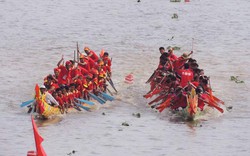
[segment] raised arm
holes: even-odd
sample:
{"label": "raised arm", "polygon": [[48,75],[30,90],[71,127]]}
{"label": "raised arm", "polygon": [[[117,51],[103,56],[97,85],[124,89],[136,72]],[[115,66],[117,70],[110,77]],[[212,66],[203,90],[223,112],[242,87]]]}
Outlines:
{"label": "raised arm", "polygon": [[57,64],[58,68],[61,64],[61,63],[64,59],[64,55],[63,54],[61,60],[59,60],[59,62]]}

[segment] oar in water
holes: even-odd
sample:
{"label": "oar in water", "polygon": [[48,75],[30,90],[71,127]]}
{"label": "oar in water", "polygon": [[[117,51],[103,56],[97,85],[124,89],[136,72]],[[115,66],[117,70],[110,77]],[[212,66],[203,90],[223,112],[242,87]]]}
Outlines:
{"label": "oar in water", "polygon": [[115,98],[103,92],[100,92],[102,96],[106,99],[110,101],[113,101],[114,99]]}
{"label": "oar in water", "polygon": [[78,103],[75,103],[76,106],[80,107],[85,110],[88,111],[90,111],[90,108],[84,106]]}
{"label": "oar in water", "polygon": [[108,92],[109,92],[112,97],[113,95],[113,94],[108,88],[107,86],[106,88]]}
{"label": "oar in water", "polygon": [[110,76],[111,75],[107,73],[108,77],[107,79],[106,77],[106,79],[115,91],[117,94],[118,92],[115,87],[113,82]]}
{"label": "oar in water", "polygon": [[107,102],[102,99],[98,97],[92,93],[88,92],[90,96],[96,100],[101,104],[105,104],[103,103]]}
{"label": "oar in water", "polygon": [[156,73],[156,69],[146,82],[147,83],[151,82],[151,80],[155,77]]}
{"label": "oar in water", "polygon": [[170,106],[172,98],[170,98],[168,99],[156,108],[157,110],[158,108],[159,112],[161,112],[166,108]]}
{"label": "oar in water", "polygon": [[24,102],[21,102],[23,103],[19,106],[22,107],[27,106],[36,100],[34,99]]}
{"label": "oar in water", "polygon": [[112,80],[110,79],[108,80],[107,78],[107,80],[112,87],[115,91],[117,94],[118,92],[115,87]]}
{"label": "oar in water", "polygon": [[27,112],[28,114],[32,112],[33,108],[32,106],[28,106],[29,110]]}
{"label": "oar in water", "polygon": [[78,111],[82,111],[79,106],[75,105],[72,107]]}
{"label": "oar in water", "polygon": [[157,97],[157,98],[152,101],[147,104],[150,105],[161,100],[166,97],[167,97],[167,94],[164,94]]}
{"label": "oar in water", "polygon": [[94,102],[93,102],[86,100],[78,98],[74,98],[79,101],[90,105],[94,105]]}

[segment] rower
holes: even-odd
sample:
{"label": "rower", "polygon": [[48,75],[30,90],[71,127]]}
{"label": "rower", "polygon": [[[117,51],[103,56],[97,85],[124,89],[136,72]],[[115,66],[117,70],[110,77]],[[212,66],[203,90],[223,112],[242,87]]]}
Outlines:
{"label": "rower", "polygon": [[92,50],[89,49],[91,48],[85,47],[84,50],[88,57],[92,59],[93,59],[94,62],[97,62],[99,58],[97,54]]}
{"label": "rower", "polygon": [[180,83],[181,87],[185,87],[188,83],[189,81],[190,83],[193,79],[193,73],[189,68],[189,67],[188,63],[185,63],[184,65],[184,69],[180,69],[178,72],[178,74],[179,74],[181,78],[181,82]]}
{"label": "rower", "polygon": [[174,51],[173,48],[170,48],[168,51],[170,61],[172,62],[178,59],[178,57],[172,52]]}
{"label": "rower", "polygon": [[62,64],[61,66],[61,64],[64,59],[62,55],[62,57],[60,61],[59,61],[57,65],[60,70],[60,72],[58,78],[58,85],[61,86],[69,85],[71,80],[71,75],[72,63],[70,61],[66,61],[65,65]]}
{"label": "rower", "polygon": [[105,71],[107,71],[109,76],[111,76],[111,59],[109,57],[109,53],[108,52],[104,52],[103,57],[102,55],[102,59],[104,63]]}
{"label": "rower", "polygon": [[173,66],[175,71],[178,72],[179,69],[183,67],[183,66],[187,61],[188,59],[189,61],[189,57],[193,52],[192,50],[189,54],[185,53],[181,54],[183,55],[179,57],[178,58],[177,60],[173,62]]}

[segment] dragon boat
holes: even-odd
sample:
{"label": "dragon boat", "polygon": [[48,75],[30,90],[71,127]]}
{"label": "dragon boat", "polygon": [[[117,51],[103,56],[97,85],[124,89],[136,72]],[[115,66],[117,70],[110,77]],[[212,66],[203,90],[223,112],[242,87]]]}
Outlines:
{"label": "dragon boat", "polygon": [[63,115],[67,113],[71,113],[75,112],[82,111],[82,109],[86,111],[90,111],[96,109],[97,107],[98,106],[94,105],[94,100],[90,101],[89,101],[82,99],[76,99],[80,101],[73,106],[72,106],[67,109],[67,112],[62,109],[58,107],[52,106],[45,101],[45,96],[42,96],[40,92],[40,88],[39,88],[38,84],[36,84],[35,89],[35,98],[32,100],[27,101],[22,103],[21,107],[28,106],[29,110],[29,113],[34,113],[37,120],[38,119],[49,119],[54,117],[57,116]]}
{"label": "dragon boat", "polygon": [[167,61],[163,63],[165,64],[163,68],[157,68],[147,81],[146,83],[149,83],[151,87],[149,92],[144,95],[144,98],[148,99],[154,97],[154,100],[150,101],[148,104],[151,108],[155,109],[161,113],[165,108],[169,108],[173,112],[181,116],[186,120],[194,120],[199,118],[211,109],[214,109],[222,113],[225,111],[221,108],[221,105],[224,105],[224,102],[215,96],[213,95],[210,83],[209,77],[202,75],[201,80],[194,81],[194,79],[186,82],[185,85],[181,85],[181,77],[176,70],[170,66],[169,70],[166,66],[168,63],[171,64],[173,63],[168,59],[166,59]]}
{"label": "dragon boat", "polygon": [[[44,83],[40,87],[36,83],[35,90],[35,97],[31,100],[22,103],[19,107],[28,107],[28,113],[31,113],[35,115],[37,119],[48,119],[53,117],[62,115],[68,113],[82,111],[89,111],[97,109],[99,106],[95,103],[103,104],[107,101],[113,101],[114,99],[112,92],[108,88],[107,81],[117,94],[117,91],[111,78],[111,60],[108,53],[102,50],[99,57],[92,51],[87,47],[83,48],[87,56],[80,52],[77,42],[77,49],[74,53],[74,60],[66,61],[65,66],[63,55],[57,66],[54,70],[54,75],[48,74],[44,79]],[[87,64],[85,63],[92,63],[93,67],[88,70],[82,66]],[[59,84],[59,77],[61,83],[62,79],[67,81],[67,83],[71,83],[66,85]],[[91,57],[91,56],[95,56],[96,62]],[[61,95],[62,90],[64,90],[64,96]],[[60,75],[61,70],[64,75]],[[74,79],[70,79],[72,75]],[[108,91],[110,95],[105,92]],[[91,52],[92,55],[88,56]],[[59,96],[59,91],[61,96]]]}

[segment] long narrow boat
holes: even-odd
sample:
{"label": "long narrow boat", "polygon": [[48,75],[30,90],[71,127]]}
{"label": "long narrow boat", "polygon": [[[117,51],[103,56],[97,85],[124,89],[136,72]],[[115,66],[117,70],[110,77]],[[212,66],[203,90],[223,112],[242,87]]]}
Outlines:
{"label": "long narrow boat", "polygon": [[[54,75],[48,74],[44,79],[44,85],[40,88],[37,84],[35,87],[35,98],[22,103],[19,107],[23,107],[27,106],[29,109],[28,113],[32,113],[37,114],[37,118],[46,119],[63,114],[73,112],[84,111],[90,111],[98,108],[98,105],[94,105],[97,103],[103,104],[107,101],[113,101],[114,99],[111,91],[107,87],[106,80],[114,90],[117,94],[117,91],[111,78],[111,61],[108,52],[101,51],[100,57],[93,51],[87,47],[83,48],[87,56],[80,52],[79,47],[77,42],[77,49],[74,53],[74,59],[66,61],[64,66],[64,59],[63,55],[61,59],[58,63],[57,66],[54,70]],[[62,96],[58,97],[56,89],[60,90],[62,88],[69,91],[69,87],[75,87],[77,84],[79,87],[72,90],[68,93],[65,91],[65,95],[62,100]],[[91,57],[94,56],[91,60],[90,63],[94,64],[91,69],[87,70],[83,66],[86,60],[90,60]],[[44,88],[50,91],[52,95],[45,93],[41,94],[40,89]],[[67,82],[62,83],[59,85],[59,81],[56,77],[57,76]],[[59,106],[59,107],[54,106],[50,105],[49,99]],[[112,97],[106,93],[106,89],[112,95]],[[62,69],[64,75],[59,76]],[[70,108],[64,109],[60,109],[65,106]],[[61,87],[60,85],[64,84],[64,83],[68,85]],[[92,101],[84,100],[90,98],[94,100],[90,100]],[[96,59],[97,56],[98,60],[94,61],[93,59]],[[82,97],[86,99],[80,99],[79,97]],[[93,54],[88,56],[91,52]],[[73,77],[71,80],[71,76]],[[48,101],[49,103],[45,102]]]}
{"label": "long narrow boat", "polygon": [[[40,94],[40,90],[38,85],[36,85],[35,88],[35,100],[37,105],[39,109],[38,115],[37,118],[46,119],[50,118],[51,117],[61,115],[66,113],[59,108],[58,107],[54,107],[48,104],[45,100]],[[91,106],[87,104],[78,104],[82,106],[77,106],[80,107],[85,108],[85,110],[89,110],[94,109],[97,107],[95,106]],[[76,109],[80,110],[80,108],[76,108],[70,107],[67,112],[67,113],[72,112],[76,112],[77,111]]]}
{"label": "long narrow boat", "polygon": [[[149,92],[144,95],[144,98],[148,99],[154,97],[156,98],[147,104],[152,108],[156,108],[161,113],[165,108],[169,108],[173,112],[181,116],[186,120],[195,120],[208,111],[208,108],[216,110],[223,114],[224,110],[219,106],[225,103],[213,95],[210,83],[209,77],[203,77],[205,75],[198,75],[194,70],[189,70],[189,64],[185,62],[187,62],[188,57],[191,53],[185,56],[185,52],[180,58],[183,57],[183,62],[184,60],[183,67],[185,64],[185,69],[179,68],[173,68],[172,64],[175,60],[171,63],[170,59],[165,59],[167,60],[162,67],[160,66],[158,67],[146,82],[146,83],[150,83],[151,87]],[[169,57],[167,53],[163,53],[160,59],[160,65],[162,60],[162,56]],[[193,75],[196,74],[199,79],[197,80],[189,75]],[[187,75],[191,77],[186,82],[185,76]],[[183,81],[181,81],[181,76],[184,76]],[[199,78],[198,76],[203,76]],[[181,82],[183,82],[181,86]],[[196,85],[192,84],[195,83]]]}

